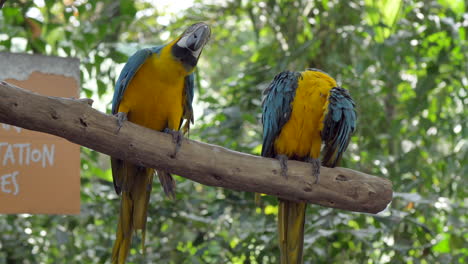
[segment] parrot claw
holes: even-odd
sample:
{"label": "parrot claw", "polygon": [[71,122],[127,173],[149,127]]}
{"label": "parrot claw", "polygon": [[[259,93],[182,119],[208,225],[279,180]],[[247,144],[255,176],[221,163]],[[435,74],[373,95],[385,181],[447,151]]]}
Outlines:
{"label": "parrot claw", "polygon": [[175,151],[173,155],[172,154],[172,158],[175,158],[180,149],[182,143],[183,135],[181,131],[177,131],[169,129],[170,128],[165,128],[163,131],[163,132],[171,135],[173,140],[173,142],[175,145]]}
{"label": "parrot claw", "polygon": [[319,179],[320,171],[321,161],[319,159],[311,158],[310,157],[305,161],[307,162],[311,164],[312,164],[312,174],[315,178],[315,182],[313,183],[317,184],[319,183]]}
{"label": "parrot claw", "polygon": [[127,115],[127,113],[123,112],[119,112],[115,115],[117,118],[118,127],[116,133],[120,133],[119,132],[122,127],[124,122],[128,120]]}
{"label": "parrot claw", "polygon": [[281,169],[281,176],[287,178],[287,173],[288,169],[287,165],[288,157],[285,155],[280,154],[279,156],[278,154],[276,158],[279,160]]}

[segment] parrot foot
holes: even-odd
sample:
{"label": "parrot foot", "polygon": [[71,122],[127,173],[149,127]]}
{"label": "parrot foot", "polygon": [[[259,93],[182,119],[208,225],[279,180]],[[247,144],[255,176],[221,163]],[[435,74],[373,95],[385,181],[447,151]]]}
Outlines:
{"label": "parrot foot", "polygon": [[173,140],[173,142],[175,145],[175,151],[173,155],[170,157],[175,158],[180,149],[182,142],[183,137],[184,137],[181,131],[177,131],[169,129],[170,128],[165,128],[163,131],[163,132],[171,135]]}
{"label": "parrot foot", "polygon": [[122,127],[124,122],[128,120],[127,113],[123,112],[119,112],[115,115],[117,118],[118,127],[116,133],[120,133],[119,132]]}
{"label": "parrot foot", "polygon": [[312,166],[312,174],[315,178],[315,184],[318,184],[319,182],[320,169],[321,163],[320,159],[310,158],[310,157],[306,159],[306,162],[311,164]]}
{"label": "parrot foot", "polygon": [[287,178],[287,173],[288,169],[287,165],[288,157],[285,155],[280,154],[275,157],[279,160],[281,169],[281,176]]}

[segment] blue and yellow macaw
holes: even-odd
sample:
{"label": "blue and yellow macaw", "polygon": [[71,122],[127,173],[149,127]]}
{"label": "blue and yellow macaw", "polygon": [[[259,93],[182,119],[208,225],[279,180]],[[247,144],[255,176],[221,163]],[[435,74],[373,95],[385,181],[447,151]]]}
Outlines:
{"label": "blue and yellow macaw", "polygon": [[[116,85],[112,105],[112,113],[117,116],[119,129],[125,120],[159,131],[163,131],[171,133],[177,142],[176,146],[180,146],[180,129],[185,119],[184,131],[188,131],[190,125],[193,121],[193,115],[192,102],[194,94],[194,79],[193,72],[203,49],[210,36],[210,29],[205,23],[198,23],[191,26],[180,36],[169,44],[140,50],[131,56],[121,72]],[[139,166],[123,160],[111,158],[114,186],[117,193],[122,195],[121,206],[116,238],[112,253],[112,263],[125,263],[130,247],[132,237],[134,230],[142,229],[142,239],[144,247],[146,218],[154,171],[153,169]],[[162,171],[156,171],[165,192],[170,197],[174,196],[175,181],[169,173]]]}
{"label": "blue and yellow macaw", "polygon": [[[319,159],[322,143],[324,143],[322,166],[335,167],[340,160],[349,143],[351,135],[355,129],[356,121],[355,105],[347,90],[339,87],[334,79],[324,72],[317,69],[308,69],[302,72],[283,72],[277,75],[266,90],[262,108],[263,138],[262,156],[279,158],[283,176],[287,176],[287,159],[311,162],[313,166],[313,175],[318,183],[320,163]],[[282,264],[293,264],[304,263],[302,258],[304,235],[304,227],[306,204],[279,199],[278,224],[279,240]]]}

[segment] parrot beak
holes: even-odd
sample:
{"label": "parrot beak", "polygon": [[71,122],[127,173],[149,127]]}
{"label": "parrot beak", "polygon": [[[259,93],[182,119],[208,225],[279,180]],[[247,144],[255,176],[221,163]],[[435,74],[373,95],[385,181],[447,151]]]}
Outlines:
{"label": "parrot beak", "polygon": [[187,29],[178,40],[173,47],[173,55],[184,63],[188,67],[195,67],[199,57],[204,47],[208,41],[210,37],[211,32],[210,27],[206,24],[201,22],[194,24]]}

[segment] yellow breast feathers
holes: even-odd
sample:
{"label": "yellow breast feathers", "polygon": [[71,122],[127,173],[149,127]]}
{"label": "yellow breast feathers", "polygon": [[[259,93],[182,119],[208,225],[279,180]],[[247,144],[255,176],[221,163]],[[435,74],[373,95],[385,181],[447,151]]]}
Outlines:
{"label": "yellow breast feathers", "polygon": [[303,71],[298,81],[295,97],[292,103],[292,112],[289,121],[283,127],[280,134],[274,144],[276,152],[290,157],[305,158],[307,157],[318,158],[320,154],[321,142],[321,138],[320,133],[323,127],[324,112],[327,107],[327,99],[332,88],[337,86],[336,81],[326,74],[316,71]]}
{"label": "yellow breast feathers", "polygon": [[119,107],[119,112],[124,112],[128,113],[128,119],[132,122],[160,131],[167,128],[178,131],[183,113],[184,99],[184,82],[185,78],[188,73],[182,64],[170,57],[172,55],[170,49],[171,45],[168,45],[162,49],[160,54],[152,54],[139,69],[128,86]]}

